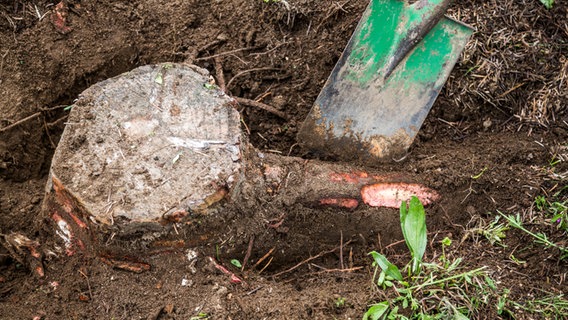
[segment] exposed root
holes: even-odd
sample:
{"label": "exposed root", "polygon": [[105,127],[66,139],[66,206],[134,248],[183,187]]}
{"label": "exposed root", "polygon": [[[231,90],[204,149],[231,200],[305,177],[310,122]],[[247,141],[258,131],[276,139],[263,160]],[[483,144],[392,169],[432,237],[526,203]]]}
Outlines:
{"label": "exposed root", "polygon": [[[325,255],[336,251],[340,249],[343,246],[339,246],[330,250],[324,251],[314,256],[312,256],[304,260],[292,267],[286,270],[277,273],[271,276],[274,278],[290,272],[307,263],[311,261],[321,257]],[[353,241],[351,239],[344,244],[342,245],[344,246],[348,245]]]}
{"label": "exposed root", "polygon": [[244,105],[249,106],[256,107],[269,112],[283,119],[287,120],[290,118],[284,112],[280,111],[269,105],[253,100],[240,97],[233,97],[238,103]]}

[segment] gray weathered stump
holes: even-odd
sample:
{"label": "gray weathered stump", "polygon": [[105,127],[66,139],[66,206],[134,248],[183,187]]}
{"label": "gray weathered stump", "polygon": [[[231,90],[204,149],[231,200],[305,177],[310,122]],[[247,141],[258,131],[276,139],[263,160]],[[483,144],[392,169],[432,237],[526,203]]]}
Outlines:
{"label": "gray weathered stump", "polygon": [[378,172],[356,170],[350,166],[271,155],[263,155],[248,144],[240,128],[240,116],[235,108],[236,102],[213,84],[207,72],[197,67],[180,64],[163,64],[142,67],[95,85],[85,91],[73,106],[64,132],[53,159],[44,202],[44,211],[56,224],[55,230],[70,255],[79,250],[93,255],[100,254],[99,233],[152,233],[167,232],[171,226],[183,221],[190,213],[206,213],[213,204],[225,199],[245,205],[260,193],[282,196],[291,201],[353,210],[363,202],[367,205],[396,207],[411,194],[419,194],[425,204],[437,198],[436,192],[412,183],[412,179],[396,173],[385,175]]}

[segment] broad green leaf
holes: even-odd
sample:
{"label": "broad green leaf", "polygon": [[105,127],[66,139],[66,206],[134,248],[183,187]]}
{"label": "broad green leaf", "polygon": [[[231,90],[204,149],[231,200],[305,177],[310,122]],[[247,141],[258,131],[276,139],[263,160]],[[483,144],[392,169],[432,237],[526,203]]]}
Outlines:
{"label": "broad green leaf", "polygon": [[238,268],[241,268],[242,266],[242,265],[239,260],[235,259],[233,259],[230,261],[231,263],[232,264]]}
{"label": "broad green leaf", "polygon": [[403,280],[402,276],[397,266],[389,262],[385,256],[376,252],[377,251],[373,251],[369,253],[377,264],[383,270],[386,275],[391,277],[396,280],[401,281]]}
{"label": "broad green leaf", "polygon": [[547,9],[551,9],[554,3],[554,0],[540,0],[540,2],[544,4],[544,5]]}
{"label": "broad green leaf", "polygon": [[377,320],[382,319],[383,315],[388,311],[389,307],[388,302],[384,301],[377,304],[371,306],[363,316],[363,320]]}
{"label": "broad green leaf", "polygon": [[406,202],[402,202],[400,209],[400,218],[403,235],[412,257],[412,272],[416,274],[420,270],[420,266],[427,244],[427,233],[424,208],[421,202],[416,196],[412,196],[409,202],[408,209]]}

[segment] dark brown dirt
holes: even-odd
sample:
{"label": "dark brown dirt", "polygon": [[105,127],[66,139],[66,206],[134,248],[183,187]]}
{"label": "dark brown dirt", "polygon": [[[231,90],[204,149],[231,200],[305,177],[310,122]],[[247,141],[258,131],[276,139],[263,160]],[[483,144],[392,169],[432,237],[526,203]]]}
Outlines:
{"label": "dark brown dirt", "polygon": [[[214,55],[218,54],[230,95],[259,100],[287,114],[289,121],[253,106],[240,108],[253,145],[264,152],[311,158],[295,141],[298,129],[357,24],[368,1],[210,1],[68,1],[70,33],[60,34],[52,22],[53,2],[0,1],[0,233],[20,232],[49,246],[51,234],[39,212],[51,157],[62,131],[67,113],[64,109],[88,86],[141,65],[169,61],[190,61],[215,73]],[[186,241],[182,248],[155,248],[144,258],[153,268],[141,275],[114,269],[96,259],[84,257],[46,257],[46,278],[39,279],[0,247],[0,319],[30,319],[38,316],[48,319],[188,319],[203,312],[216,319],[357,319],[377,297],[370,289],[372,271],[367,253],[402,239],[401,231],[384,228],[384,220],[396,221],[397,210],[360,208],[352,212],[312,207],[265,198],[253,199],[254,207],[236,204],[229,209],[220,208],[215,215],[198,218],[169,239]],[[425,260],[434,260],[441,252],[439,241],[448,235],[457,244],[470,228],[493,221],[496,210],[524,215],[538,231],[546,231],[554,241],[566,243],[566,234],[538,222],[533,209],[534,197],[566,185],[568,124],[568,35],[566,3],[560,1],[547,11],[538,0],[500,1],[461,0],[453,4],[449,14],[475,27],[477,31],[433,108],[407,158],[378,168],[382,172],[406,172],[443,195],[440,201],[427,208],[430,245]],[[450,250],[451,257],[462,257],[470,268],[486,265],[499,287],[511,289],[509,299],[521,302],[545,292],[564,293],[567,264],[555,252],[534,244],[528,236],[510,229],[504,247],[492,246],[486,241],[472,236]],[[246,285],[231,284],[227,276],[216,272],[208,263],[207,256],[218,257],[224,265],[246,280]],[[399,266],[409,260],[406,248],[402,242],[384,251]],[[244,259],[250,239],[254,239],[247,269],[242,273],[230,265],[230,259]],[[283,272],[303,261],[351,240],[340,255],[338,249],[288,272]],[[483,319],[498,319],[494,300],[473,317]],[[110,240],[131,254],[142,245],[123,238]],[[194,269],[185,256],[189,248],[199,253]],[[364,267],[353,272],[337,271],[343,258],[346,266]],[[254,263],[274,248],[270,258],[255,268]],[[34,114],[33,118],[5,131],[5,127]],[[526,264],[513,264],[510,257],[512,253]],[[336,307],[335,300],[343,296],[346,306]],[[551,159],[562,160],[551,167]],[[517,318],[532,318],[521,313]]]}

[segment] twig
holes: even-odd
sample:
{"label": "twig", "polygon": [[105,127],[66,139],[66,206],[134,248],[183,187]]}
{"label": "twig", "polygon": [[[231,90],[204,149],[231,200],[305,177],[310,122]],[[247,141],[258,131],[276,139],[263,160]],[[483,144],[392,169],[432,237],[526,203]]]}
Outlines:
{"label": "twig", "polygon": [[348,12],[342,7],[344,6],[349,2],[351,1],[349,0],[348,0],[341,4],[334,3],[335,7],[334,9],[330,10],[330,12],[327,16],[322,19],[319,25],[315,28],[315,32],[318,32],[321,26],[325,24],[328,19],[339,11]]}
{"label": "twig", "polygon": [[275,249],[275,247],[274,247],[271,249],[262,257],[255,263],[254,268],[255,268],[271,254]]}
{"label": "twig", "polygon": [[199,48],[199,52],[202,52],[207,50],[219,44],[226,42],[226,39],[217,39],[209,43],[204,45],[203,47]]}
{"label": "twig", "polygon": [[92,300],[93,299],[92,292],[89,279],[85,273],[81,270],[80,269],[78,270],[81,275],[82,275],[86,278],[89,294],[89,298]]}
{"label": "twig", "polygon": [[5,127],[0,129],[0,132],[4,132],[25,122],[33,119],[36,118],[42,114],[42,112],[49,111],[51,111],[62,108],[67,107],[66,105],[60,105],[54,107],[42,109],[39,111],[27,117],[13,123]]}
{"label": "twig", "polygon": [[37,112],[33,114],[12,124],[0,129],[0,132],[2,132],[6,131],[23,123],[30,120],[34,119],[38,117],[42,114],[41,112]]}
{"label": "twig", "polygon": [[240,104],[259,108],[269,112],[282,118],[286,120],[288,120],[288,116],[283,112],[278,110],[271,106],[257,101],[240,97],[234,97],[235,100]]}
{"label": "twig", "polygon": [[227,88],[230,88],[231,83],[237,78],[245,74],[258,71],[280,71],[284,70],[280,68],[267,67],[264,67],[260,68],[255,68],[242,71],[238,73],[229,80],[226,85]]}
{"label": "twig", "polygon": [[53,149],[57,148],[51,137],[49,133],[48,125],[45,120],[45,116],[42,120],[43,120],[44,128],[49,141]]}
{"label": "twig", "polygon": [[318,274],[318,273],[333,272],[343,272],[348,273],[362,269],[364,268],[361,266],[348,268],[342,269],[336,269],[338,268],[332,269],[328,269],[321,266],[314,264],[310,264],[320,269],[322,270],[315,273]]}
{"label": "twig", "polygon": [[263,286],[260,286],[246,293],[246,295],[250,295],[254,293],[263,288]]}
{"label": "twig", "polygon": [[[1,78],[3,70],[4,60],[5,58],[8,54],[10,50],[6,50],[6,52],[1,56],[0,65],[0,78]],[[2,82],[0,79],[0,83]]]}
{"label": "twig", "polygon": [[67,119],[68,117],[68,115],[66,115],[52,122],[48,123],[47,122],[47,127],[50,128],[56,126],[60,123]]}
{"label": "twig", "polygon": [[259,272],[258,274],[260,275],[270,264],[272,261],[274,257],[271,257],[269,261],[266,264]]}
{"label": "twig", "polygon": [[217,80],[217,82],[220,88],[223,92],[226,92],[226,88],[225,82],[222,65],[220,57],[215,57],[214,59],[215,65],[215,69]]}
{"label": "twig", "polygon": [[340,249],[339,247],[340,255],[340,269],[344,269],[343,254],[343,234],[341,230],[340,233]]}
{"label": "twig", "polygon": [[263,99],[272,94],[272,92],[270,92],[271,87],[270,89],[269,87],[269,90],[268,90],[264,93],[258,96],[254,99],[255,101],[262,102]]}
{"label": "twig", "polygon": [[497,97],[497,99],[503,98],[505,96],[513,91],[526,84],[527,83],[523,83],[525,82],[518,84],[509,89]]}
{"label": "twig", "polygon": [[251,53],[250,56],[255,56],[267,54],[275,50],[284,45],[289,43],[289,41],[285,41],[275,46],[275,47],[264,52],[256,53]]}
{"label": "twig", "polygon": [[[320,252],[320,253],[314,256],[308,258],[304,260],[292,267],[288,269],[275,274],[272,276],[273,278],[292,271],[305,264],[326,254],[331,253],[337,251],[340,247],[336,247],[327,251]],[[351,239],[344,244],[347,245],[353,241]]]}
{"label": "twig", "polygon": [[249,241],[248,247],[242,264],[241,271],[244,271],[244,269],[250,257],[252,250],[254,239],[254,235],[252,235]]}
{"label": "twig", "polygon": [[194,60],[197,61],[203,61],[216,58],[217,57],[225,56],[226,55],[230,55],[238,52],[254,50],[261,48],[263,46],[253,46],[255,47],[250,47],[242,48],[224,52],[210,56],[198,58]]}

